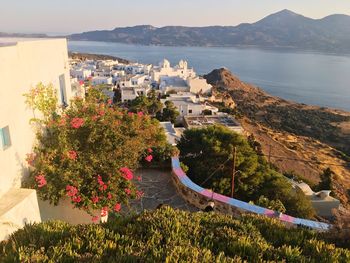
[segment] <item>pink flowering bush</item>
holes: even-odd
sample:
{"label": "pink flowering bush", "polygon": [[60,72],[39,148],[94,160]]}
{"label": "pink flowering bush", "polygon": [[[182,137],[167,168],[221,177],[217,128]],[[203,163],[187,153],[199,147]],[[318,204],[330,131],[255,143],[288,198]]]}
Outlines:
{"label": "pink flowering bush", "polygon": [[41,199],[48,200],[57,206],[61,198],[69,198],[74,206],[90,213],[96,210],[101,211],[101,216],[111,211],[119,212],[123,204],[127,204],[129,199],[141,198],[142,194],[136,187],[134,183],[139,179],[133,175],[133,171],[138,167],[140,161],[146,158],[151,161],[150,149],[166,145],[165,136],[157,121],[144,114],[131,114],[110,104],[110,101],[105,100],[101,94],[92,89],[86,100],[74,99],[66,110],[62,113],[52,113],[44,123],[45,130],[37,135],[39,143],[34,149],[34,153],[28,155],[28,164],[32,167],[26,186],[37,189]]}

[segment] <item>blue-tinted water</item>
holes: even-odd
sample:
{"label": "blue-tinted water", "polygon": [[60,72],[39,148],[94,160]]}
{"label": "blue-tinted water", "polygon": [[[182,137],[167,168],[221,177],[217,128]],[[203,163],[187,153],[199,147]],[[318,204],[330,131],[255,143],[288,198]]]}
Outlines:
{"label": "blue-tinted water", "polygon": [[80,41],[72,41],[68,43],[70,51],[112,55],[138,62],[156,64],[164,58],[168,59],[172,64],[176,63],[181,59],[186,59],[193,68],[200,74],[205,74],[216,68],[226,67],[244,81],[258,86],[273,95],[303,103],[337,108],[350,111],[350,57],[315,53],[283,51],[275,51],[255,49],[227,48],[185,47],[168,47],[129,45],[115,43]]}

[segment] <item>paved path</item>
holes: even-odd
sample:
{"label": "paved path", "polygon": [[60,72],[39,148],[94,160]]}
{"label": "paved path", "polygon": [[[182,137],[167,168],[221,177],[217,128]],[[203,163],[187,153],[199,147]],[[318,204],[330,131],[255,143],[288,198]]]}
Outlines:
{"label": "paved path", "polygon": [[131,210],[133,210],[136,212],[140,212],[145,209],[150,210],[155,209],[158,205],[163,204],[169,205],[174,208],[190,211],[198,211],[198,209],[184,201],[180,195],[177,192],[172,180],[171,170],[146,169],[142,169],[135,172],[135,176],[141,176],[142,180],[141,182],[137,182],[137,188],[143,191],[144,195],[141,200],[137,200],[130,202],[131,206]]}

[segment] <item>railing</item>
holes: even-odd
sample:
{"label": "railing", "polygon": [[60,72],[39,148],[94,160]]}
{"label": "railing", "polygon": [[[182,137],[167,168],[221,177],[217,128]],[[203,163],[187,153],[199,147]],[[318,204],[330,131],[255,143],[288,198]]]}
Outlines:
{"label": "railing", "polygon": [[216,201],[230,206],[243,212],[252,213],[262,215],[269,217],[277,218],[283,222],[297,226],[302,226],[321,231],[326,231],[330,229],[332,225],[325,223],[299,218],[294,217],[271,210],[232,198],[219,194],[203,188],[191,181],[183,171],[180,166],[179,157],[172,157],[172,169],[173,173],[181,183],[185,187],[189,189],[210,200]]}

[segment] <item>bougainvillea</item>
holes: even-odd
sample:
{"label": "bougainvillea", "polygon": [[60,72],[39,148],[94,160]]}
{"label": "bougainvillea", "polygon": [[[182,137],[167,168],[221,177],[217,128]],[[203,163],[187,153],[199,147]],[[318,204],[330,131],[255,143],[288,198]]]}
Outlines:
{"label": "bougainvillea", "polygon": [[91,88],[91,92],[85,100],[75,98],[64,112],[54,113],[46,117],[45,128],[38,136],[38,145],[34,148],[34,152],[28,155],[28,163],[32,166],[27,185],[38,190],[38,194],[42,200],[47,200],[56,205],[63,198],[69,198],[74,206],[90,213],[97,210],[101,211],[102,216],[109,211],[120,211],[122,204],[127,204],[129,199],[141,198],[142,193],[136,189],[135,183],[139,178],[135,178],[132,171],[136,169],[140,161],[144,159],[151,161],[150,149],[166,144],[164,134],[157,121],[144,114],[131,114],[113,105],[95,90]]}

